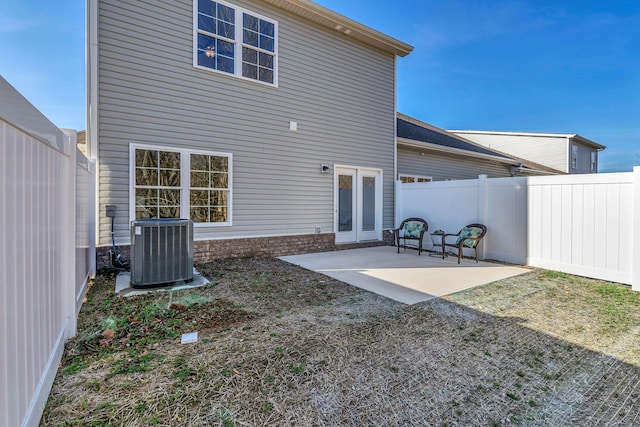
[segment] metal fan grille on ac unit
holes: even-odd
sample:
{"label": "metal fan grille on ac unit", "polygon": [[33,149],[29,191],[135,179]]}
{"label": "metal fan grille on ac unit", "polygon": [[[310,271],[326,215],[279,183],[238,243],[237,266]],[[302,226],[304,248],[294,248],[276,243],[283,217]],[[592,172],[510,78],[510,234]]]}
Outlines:
{"label": "metal fan grille on ac unit", "polygon": [[193,224],[191,220],[185,219],[146,219],[133,221],[131,225],[131,285],[136,288],[161,286],[181,282],[188,282],[193,280]]}

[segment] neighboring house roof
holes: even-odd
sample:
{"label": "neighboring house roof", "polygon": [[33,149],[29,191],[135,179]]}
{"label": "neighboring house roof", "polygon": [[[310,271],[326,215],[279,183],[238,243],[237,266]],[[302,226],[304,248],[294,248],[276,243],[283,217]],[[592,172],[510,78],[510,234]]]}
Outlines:
{"label": "neighboring house roof", "polygon": [[546,137],[565,138],[572,139],[583,144],[590,146],[599,150],[603,150],[607,147],[577,134],[553,133],[516,132],[494,131],[462,130],[448,130],[448,132],[455,133],[469,134],[492,135],[518,136],[527,137]]}
{"label": "neighboring house roof", "polygon": [[413,50],[412,46],[366,26],[326,8],[308,0],[263,0],[263,1],[323,26],[390,53],[403,57],[407,55]]}
{"label": "neighboring house roof", "polygon": [[451,133],[400,113],[397,113],[397,136],[408,140],[419,141],[444,147],[498,157],[511,160],[509,156],[481,146]]}
{"label": "neighboring house roof", "polygon": [[445,130],[436,127],[401,113],[397,113],[397,135],[399,144],[419,148],[430,149],[462,155],[484,158],[515,166],[519,165],[530,173],[551,174],[559,173],[554,169],[488,148]]}

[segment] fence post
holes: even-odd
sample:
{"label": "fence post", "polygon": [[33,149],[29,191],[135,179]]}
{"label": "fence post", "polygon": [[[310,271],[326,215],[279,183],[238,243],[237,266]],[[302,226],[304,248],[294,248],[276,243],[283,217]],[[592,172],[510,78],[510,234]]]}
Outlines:
{"label": "fence post", "polygon": [[96,272],[96,241],[97,237],[95,232],[96,228],[96,201],[97,197],[96,180],[96,163],[95,159],[89,159],[88,168],[91,177],[89,186],[90,192],[89,210],[88,214],[90,220],[88,233],[89,231],[90,259],[90,276],[95,278]]}
{"label": "fence post", "polygon": [[403,203],[402,205],[402,188],[401,181],[395,179],[394,183],[395,189],[395,202],[394,219],[394,223],[393,227],[394,229],[399,226],[400,222],[402,221],[401,216]]}
{"label": "fence post", "polygon": [[[488,227],[487,220],[487,180],[488,176],[484,174],[478,176],[478,223],[482,224]],[[480,243],[478,249],[478,255],[480,259],[485,259],[485,250],[487,235]]]}
{"label": "fence post", "polygon": [[60,290],[63,294],[62,299],[64,313],[68,320],[66,334],[66,339],[75,336],[76,332],[75,290],[76,286],[76,208],[76,162],[77,132],[72,130],[64,129],[65,139],[65,158],[66,166],[63,172],[64,179],[63,190],[64,201],[63,206],[61,233],[61,248],[64,255],[61,259],[62,280],[60,286]]}
{"label": "fence post", "polygon": [[631,284],[633,290],[640,291],[640,238],[637,237],[640,235],[640,166],[635,166],[633,169],[633,176],[632,180],[633,184],[632,227],[632,235],[636,238],[632,238],[631,257]]}

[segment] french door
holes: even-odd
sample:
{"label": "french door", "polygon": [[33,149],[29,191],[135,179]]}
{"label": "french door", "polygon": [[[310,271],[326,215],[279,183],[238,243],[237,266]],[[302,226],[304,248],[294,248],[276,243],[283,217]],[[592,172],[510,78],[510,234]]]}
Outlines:
{"label": "french door", "polygon": [[335,167],[335,225],[336,243],[357,242],[371,240],[381,240],[382,236],[382,170],[374,169],[347,167]]}

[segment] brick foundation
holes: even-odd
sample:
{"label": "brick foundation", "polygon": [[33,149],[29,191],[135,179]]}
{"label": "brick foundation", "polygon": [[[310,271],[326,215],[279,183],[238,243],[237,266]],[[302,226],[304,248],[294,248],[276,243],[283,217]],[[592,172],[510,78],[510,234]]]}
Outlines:
{"label": "brick foundation", "polygon": [[[109,253],[112,249],[112,246],[103,246],[96,248],[96,266],[97,270],[111,267]],[[129,262],[130,258],[130,245],[126,245],[122,246],[118,246],[118,250],[122,257],[125,261]]]}
{"label": "brick foundation", "polygon": [[330,251],[335,250],[335,236],[331,234],[310,234],[306,235],[284,236],[220,240],[194,241],[194,258],[195,262],[214,259],[229,258],[258,257],[275,257],[294,254]]}
{"label": "brick foundation", "polygon": [[[194,262],[204,262],[215,259],[251,257],[272,257],[317,252],[321,252],[388,245],[393,245],[393,236],[386,230],[383,234],[384,241],[376,241],[348,244],[336,244],[334,233],[287,236],[198,241],[194,241]],[[110,267],[109,254],[110,246],[97,247],[97,269]],[[124,260],[130,261],[130,246],[117,246]]]}
{"label": "brick foundation", "polygon": [[383,239],[384,245],[395,246],[395,244],[394,235],[392,230],[384,230],[383,233]]}

